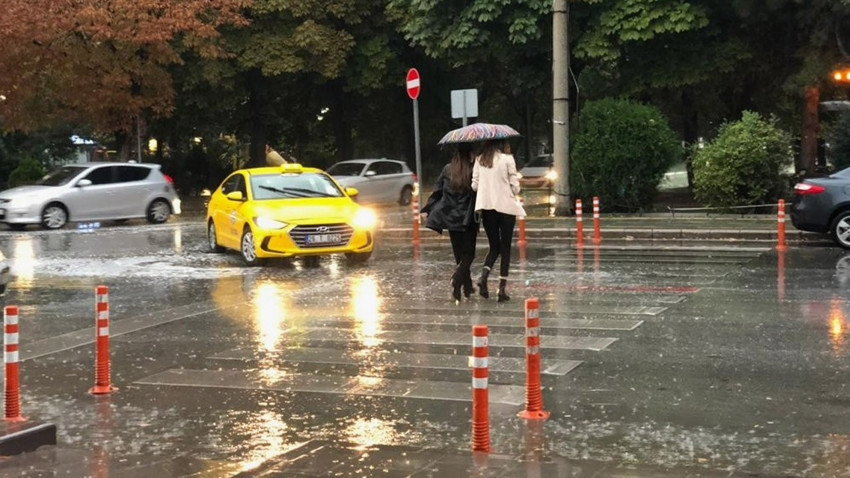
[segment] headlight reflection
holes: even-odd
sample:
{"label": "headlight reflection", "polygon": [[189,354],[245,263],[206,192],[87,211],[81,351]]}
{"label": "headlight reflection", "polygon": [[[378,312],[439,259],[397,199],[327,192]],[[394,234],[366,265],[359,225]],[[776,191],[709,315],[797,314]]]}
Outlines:
{"label": "headlight reflection", "polygon": [[364,347],[375,347],[384,342],[379,338],[382,331],[381,322],[382,316],[380,312],[381,300],[376,280],[368,275],[352,278],[351,289],[352,296],[350,313],[355,319],[354,332]]}

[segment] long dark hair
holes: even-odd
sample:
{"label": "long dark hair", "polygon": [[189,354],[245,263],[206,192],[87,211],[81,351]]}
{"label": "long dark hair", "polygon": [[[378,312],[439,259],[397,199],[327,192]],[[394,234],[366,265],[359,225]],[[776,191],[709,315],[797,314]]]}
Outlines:
{"label": "long dark hair", "polygon": [[499,139],[501,140],[490,140],[484,143],[478,160],[482,167],[492,168],[493,164],[493,158],[497,152],[504,152],[510,155],[510,147],[508,141]]}
{"label": "long dark hair", "polygon": [[450,168],[450,186],[453,191],[462,191],[471,189],[473,154],[473,146],[469,143],[458,143],[457,147],[451,159]]}

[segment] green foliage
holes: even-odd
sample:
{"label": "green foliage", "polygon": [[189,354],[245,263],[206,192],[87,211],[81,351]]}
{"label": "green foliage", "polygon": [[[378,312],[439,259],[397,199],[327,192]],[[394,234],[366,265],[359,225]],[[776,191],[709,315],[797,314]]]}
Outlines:
{"label": "green foliage", "polygon": [[45,175],[46,171],[40,160],[35,158],[30,157],[21,160],[18,166],[10,173],[9,180],[10,186],[14,187],[27,184],[31,184]]}
{"label": "green foliage", "polygon": [[777,126],[775,119],[765,120],[757,113],[745,111],[740,121],[723,124],[716,139],[697,152],[693,161],[695,198],[706,206],[715,207],[728,207],[772,203],[785,194],[788,182],[783,176],[783,169],[792,162],[791,136]]}
{"label": "green foliage", "polygon": [[830,147],[830,161],[835,170],[839,170],[850,167],[850,112],[845,112],[840,115],[838,120],[830,131],[828,140]]}
{"label": "green foliage", "polygon": [[599,196],[602,207],[607,210],[632,212],[650,207],[660,181],[666,171],[681,155],[680,143],[664,116],[655,108],[626,100],[604,99],[587,103],[582,110],[580,118],[581,130],[575,137],[571,155],[571,187],[575,196],[588,199],[592,196]]}

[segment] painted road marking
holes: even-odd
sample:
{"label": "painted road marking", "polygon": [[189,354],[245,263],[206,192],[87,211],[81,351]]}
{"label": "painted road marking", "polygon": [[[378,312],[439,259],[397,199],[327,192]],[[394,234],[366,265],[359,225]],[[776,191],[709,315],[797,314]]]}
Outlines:
{"label": "painted road marking", "polygon": [[[365,340],[395,344],[403,344],[463,346],[468,346],[469,339],[465,335],[454,333],[428,332],[415,331],[401,332],[388,331],[378,332],[365,338],[356,331],[352,330],[331,328],[306,328],[301,334],[299,329],[290,329],[289,334],[293,337],[297,336],[299,340],[310,340],[320,342],[361,342]],[[543,341],[542,348],[546,350],[583,350],[600,351],[605,349],[619,339],[608,337],[547,336]],[[490,334],[489,339],[489,347],[518,348],[526,349],[525,337],[521,335]]]}
{"label": "painted road marking", "polygon": [[[389,324],[410,325],[422,325],[467,326],[479,324],[487,325],[491,327],[510,327],[525,328],[522,317],[494,317],[489,315],[480,317],[474,317],[451,315],[445,316],[429,314],[416,315],[412,314],[393,314],[380,318],[379,323],[385,325]],[[572,319],[547,316],[541,318],[541,329],[574,329],[631,331],[643,324],[644,320],[621,319]],[[357,320],[347,317],[324,317],[322,318],[311,319],[311,323],[339,323],[354,324]]]}
{"label": "painted road marking", "polygon": [[[414,307],[402,307],[382,311],[387,314],[417,314],[421,313],[428,314],[455,314],[461,316],[484,313],[489,317],[524,317],[524,309],[518,308],[495,308],[483,309],[476,305],[464,304],[465,308],[430,306],[425,302],[418,307],[414,301],[410,301]],[[592,305],[577,304],[569,306],[569,310],[554,312],[560,315],[575,315],[579,314],[588,315],[636,315],[657,316],[666,311],[667,307],[635,306],[624,306],[606,305],[600,306]],[[545,300],[541,305],[541,314],[551,312],[551,305]]]}
{"label": "painted road marking", "polygon": [[[290,348],[277,352],[263,354],[263,360],[269,358],[274,362],[286,362],[355,365],[385,367],[455,370],[469,370],[469,357],[464,355],[409,353],[400,354],[395,352],[374,350],[362,351],[347,351],[338,349],[308,348]],[[489,357],[489,371],[494,372],[525,373],[527,368],[525,358]],[[562,376],[579,366],[583,362],[575,360],[559,360],[547,359],[542,364],[541,374]],[[258,361],[256,350],[248,348],[239,348],[217,354],[209,358],[217,360],[233,360],[254,362]]]}
{"label": "painted road marking", "polygon": [[[237,389],[248,390],[265,390],[352,395],[393,397],[429,400],[444,400],[470,402],[472,396],[470,384],[458,382],[418,381],[380,378],[363,376],[356,377],[290,373],[283,374],[278,377],[265,377],[259,372],[248,372],[241,370],[214,370],[172,369],[142,379],[133,383],[144,385]],[[490,403],[517,406],[523,405],[525,400],[525,386],[519,386],[490,384],[489,389]]]}

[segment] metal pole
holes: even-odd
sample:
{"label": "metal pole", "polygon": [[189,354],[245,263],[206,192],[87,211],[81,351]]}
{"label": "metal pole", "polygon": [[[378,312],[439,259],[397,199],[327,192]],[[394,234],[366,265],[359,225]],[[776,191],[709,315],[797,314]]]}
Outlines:
{"label": "metal pole", "polygon": [[553,136],[553,168],[557,176],[553,185],[554,192],[556,197],[555,214],[561,216],[567,216],[570,211],[569,168],[569,53],[568,32],[569,4],[567,0],[553,0],[553,116],[552,120]]}
{"label": "metal pole", "polygon": [[418,186],[422,181],[421,156],[420,149],[419,113],[418,99],[413,99],[414,122],[415,138],[415,156],[417,180],[417,194],[420,189]]}
{"label": "metal pole", "polygon": [[467,91],[463,90],[462,94],[463,104],[463,109],[462,126],[465,126],[464,127],[468,125],[468,120],[466,108],[466,101]]}

